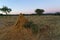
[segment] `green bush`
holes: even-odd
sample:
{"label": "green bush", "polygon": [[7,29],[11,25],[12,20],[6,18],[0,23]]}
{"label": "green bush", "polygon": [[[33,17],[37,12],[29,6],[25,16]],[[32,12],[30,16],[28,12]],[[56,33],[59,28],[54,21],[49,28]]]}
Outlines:
{"label": "green bush", "polygon": [[30,21],[23,26],[26,28],[27,28],[31,29],[33,33],[38,33],[38,28],[37,24],[35,24],[31,21]]}

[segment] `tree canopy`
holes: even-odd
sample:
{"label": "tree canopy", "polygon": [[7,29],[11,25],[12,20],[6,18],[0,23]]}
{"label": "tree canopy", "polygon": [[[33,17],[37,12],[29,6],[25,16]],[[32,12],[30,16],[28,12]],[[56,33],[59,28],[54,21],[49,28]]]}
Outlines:
{"label": "tree canopy", "polygon": [[45,11],[42,9],[37,9],[34,11],[38,14],[41,14]]}
{"label": "tree canopy", "polygon": [[5,12],[7,16],[7,13],[9,13],[13,10],[9,8],[6,6],[2,6],[4,7],[0,8],[0,11],[4,12],[4,14]]}

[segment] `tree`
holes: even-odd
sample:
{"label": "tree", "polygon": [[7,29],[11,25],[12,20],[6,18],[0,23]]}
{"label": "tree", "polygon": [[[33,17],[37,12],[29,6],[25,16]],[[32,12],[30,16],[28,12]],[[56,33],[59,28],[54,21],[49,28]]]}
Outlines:
{"label": "tree", "polygon": [[4,12],[5,14],[6,12],[6,16],[8,12],[9,14],[12,10],[9,8],[5,6],[4,5],[1,9],[0,7],[0,11]]}
{"label": "tree", "polygon": [[37,9],[34,11],[38,14],[41,14],[45,11],[42,9]]}

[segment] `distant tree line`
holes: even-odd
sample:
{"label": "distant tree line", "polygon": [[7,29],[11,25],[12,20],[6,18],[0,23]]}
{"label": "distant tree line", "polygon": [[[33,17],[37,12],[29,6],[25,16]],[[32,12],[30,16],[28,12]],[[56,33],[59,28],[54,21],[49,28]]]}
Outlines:
{"label": "distant tree line", "polygon": [[56,12],[55,15],[60,15],[60,12]]}

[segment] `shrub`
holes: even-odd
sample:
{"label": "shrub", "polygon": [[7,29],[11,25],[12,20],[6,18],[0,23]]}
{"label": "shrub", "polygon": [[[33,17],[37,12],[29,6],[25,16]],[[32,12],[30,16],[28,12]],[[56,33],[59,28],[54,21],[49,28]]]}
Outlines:
{"label": "shrub", "polygon": [[38,28],[37,24],[35,24],[31,21],[30,21],[23,26],[26,28],[27,28],[31,29],[33,33],[38,33]]}

